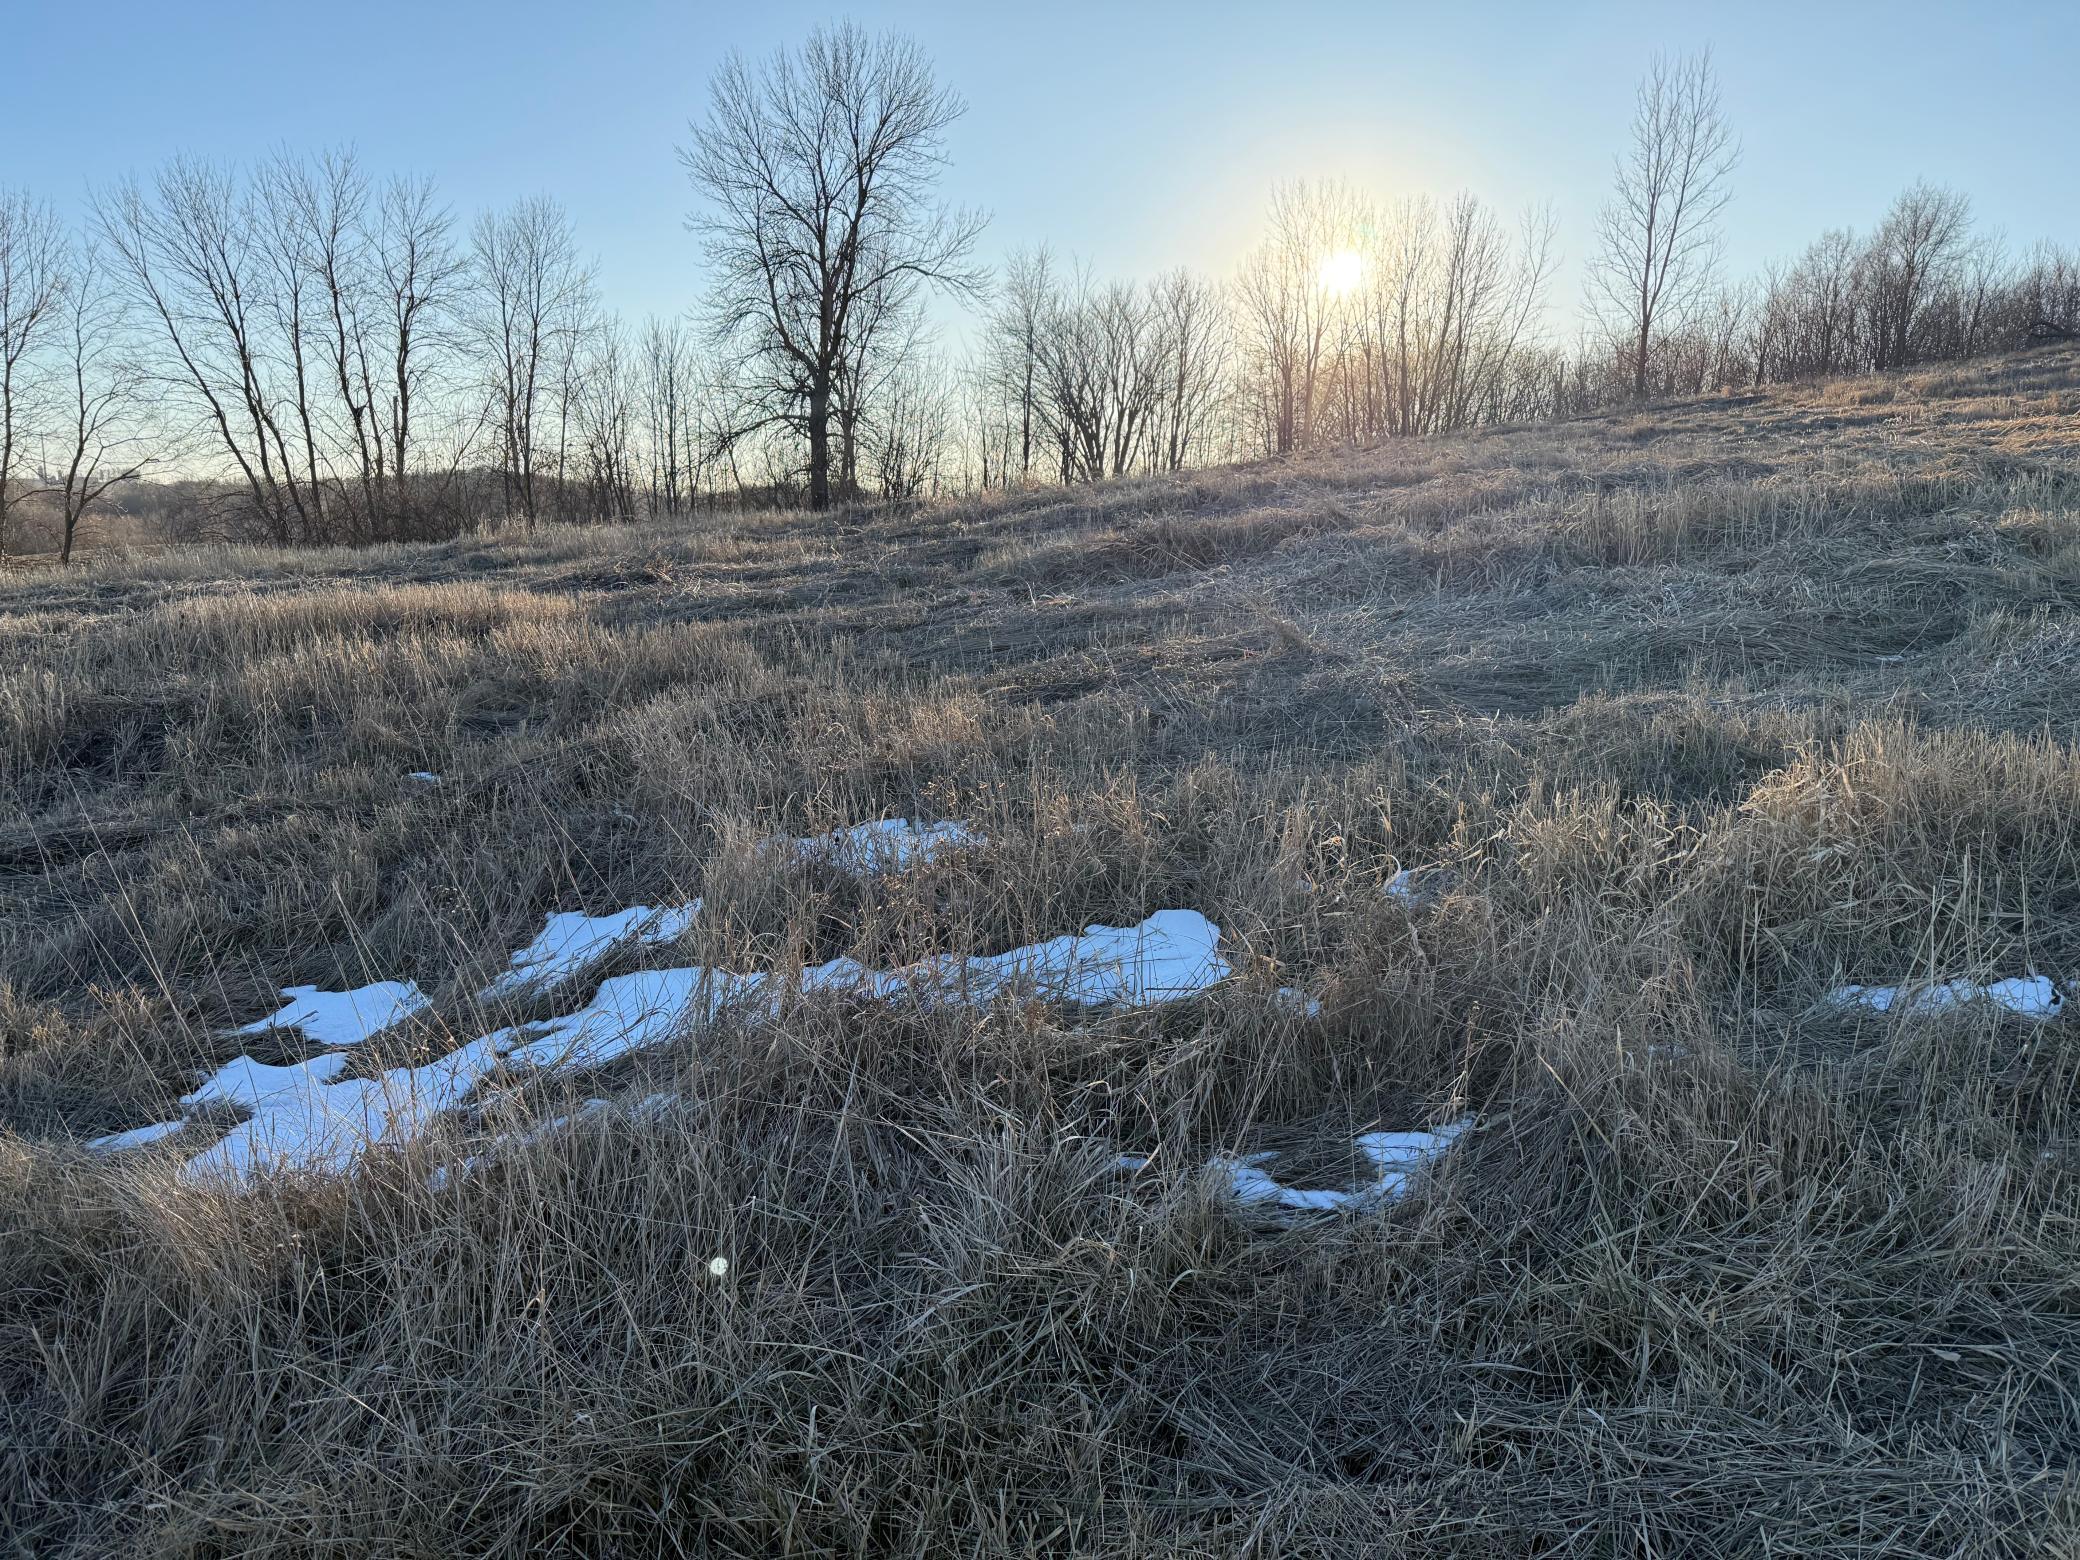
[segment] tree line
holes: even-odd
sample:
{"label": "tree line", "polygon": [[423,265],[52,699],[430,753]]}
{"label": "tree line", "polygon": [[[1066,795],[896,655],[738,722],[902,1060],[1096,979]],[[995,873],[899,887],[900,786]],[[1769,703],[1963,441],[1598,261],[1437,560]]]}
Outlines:
{"label": "tree line", "polygon": [[[66,559],[83,517],[110,504],[156,511],[172,531],[299,543],[434,539],[484,525],[674,517],[719,504],[852,502],[1103,478],[1585,412],[1653,397],[1938,362],[2080,328],[2080,259],[2048,244],[2019,255],[1974,225],[1963,193],[1917,182],[1864,234],[1836,228],[1756,278],[1726,278],[1720,260],[1740,154],[1708,55],[1657,60],[1646,75],[1597,225],[1577,339],[1562,344],[1546,324],[1557,258],[1550,210],[1508,220],[1471,194],[1380,203],[1342,184],[1289,184],[1273,193],[1261,241],[1232,275],[1107,279],[1042,247],[1013,254],[994,275],[975,258],[986,220],[939,199],[948,131],[966,109],[913,41],[844,25],[764,62],[728,61],[679,156],[697,202],[689,219],[705,264],[704,295],[682,315],[632,324],[608,310],[568,214],[544,195],[460,221],[426,177],[375,178],[351,153],[280,154],[242,171],[184,159],[98,191],[76,232],[26,193],[0,190],[0,554],[25,515],[46,526]],[[970,342],[956,361],[930,325],[934,296],[968,308]]]}

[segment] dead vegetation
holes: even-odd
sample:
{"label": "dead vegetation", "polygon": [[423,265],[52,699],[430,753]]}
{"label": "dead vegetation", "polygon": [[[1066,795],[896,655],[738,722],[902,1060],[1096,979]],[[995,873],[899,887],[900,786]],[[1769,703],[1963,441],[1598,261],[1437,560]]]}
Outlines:
{"label": "dead vegetation", "polygon": [[[1834,982],[2080,972],[2080,509],[2071,414],[2080,360],[2059,348],[2002,364],[1655,408],[1632,416],[909,513],[730,517],[694,532],[622,527],[359,553],[172,552],[11,581],[0,617],[0,1536],[33,1554],[1338,1553],[2043,1554],[2080,1541],[2070,1470],[2080,1443],[2075,1020],[1848,1013],[1821,1000]],[[579,1091],[623,1102],[428,1191],[427,1170],[569,1101],[530,1080],[352,1179],[219,1195],[175,1183],[191,1135],[117,1159],[88,1154],[86,1137],[156,1119],[284,984],[418,980],[434,1012],[379,1045],[384,1063],[430,1055],[508,1019],[471,995],[550,911],[671,902],[706,896],[688,943],[639,960],[758,968],[999,948],[1182,905],[1220,923],[1237,978],[1177,1008],[1084,1015],[1029,1004],[924,1016],[821,1000],[620,1064]],[[1410,1127],[1467,1108],[1481,1121],[1420,1195],[1387,1211],[1265,1226],[1196,1172],[1213,1151],[1271,1147],[1331,1175],[1357,1127]],[[870,882],[762,856],[751,842],[884,815],[961,819],[984,843]],[[1380,892],[1399,866],[1452,868],[1442,900],[1413,909]],[[1273,999],[1281,984],[1321,995],[1317,1018]]]}

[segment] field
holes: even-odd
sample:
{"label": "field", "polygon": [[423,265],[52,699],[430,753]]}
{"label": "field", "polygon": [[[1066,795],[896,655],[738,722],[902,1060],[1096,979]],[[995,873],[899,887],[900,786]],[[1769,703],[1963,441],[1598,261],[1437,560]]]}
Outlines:
{"label": "field", "polygon": [[[1835,989],[2080,974],[2080,357],[2057,349],[1904,378],[1823,384],[1218,471],[875,513],[734,515],[360,552],[182,550],[13,576],[0,597],[0,1549],[35,1555],[1347,1554],[2046,1554],[2080,1543],[2080,1018],[2018,1015],[1994,1000],[1842,1002]],[[488,1032],[567,1014],[609,977],[684,967],[769,975],[762,996],[556,1068],[487,1063],[466,1099],[334,1173],[218,1181],[183,1173],[240,1115],[175,1103],[225,1061],[296,1062],[319,1049],[290,1029],[236,1035],[297,987],[415,981],[430,1003],[348,1053],[346,1080],[435,1063]],[[1077,1004],[1028,982],[942,1002],[793,978],[835,959],[915,974],[1172,909],[1217,925],[1222,978],[1174,1001]],[[679,906],[702,900],[675,934],[622,940],[560,992],[490,985],[551,913]],[[895,863],[762,844],[890,817],[960,825],[947,848]],[[1371,1195],[1358,1136],[1470,1120],[1395,1196]],[[1238,1197],[1242,1155],[1282,1185],[1361,1194],[1312,1210]],[[88,1140],[167,1120],[180,1129],[119,1153]]]}

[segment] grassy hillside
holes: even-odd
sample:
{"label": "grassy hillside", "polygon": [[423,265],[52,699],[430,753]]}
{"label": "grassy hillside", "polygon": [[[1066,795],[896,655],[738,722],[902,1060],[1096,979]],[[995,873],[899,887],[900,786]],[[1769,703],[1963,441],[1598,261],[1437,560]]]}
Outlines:
{"label": "grassy hillside", "polygon": [[[2080,1541],[2068,1471],[2080,1449],[2080,1019],[1831,1003],[1836,985],[2080,974],[2080,356],[2055,352],[1925,376],[1766,392],[1570,424],[894,514],[774,515],[361,553],[184,552],[11,579],[0,597],[0,1544],[38,1555],[912,1553],[2037,1554]],[[1234,974],[1200,997],[1151,1007],[886,1002],[832,992],[720,1019],[592,1072],[502,1070],[432,1128],[338,1176],[195,1185],[178,1172],[236,1119],[174,1104],[219,1062],[308,1056],[293,1033],[227,1034],[279,1007],[278,987],[414,980],[431,1008],[354,1051],[348,1077],[434,1060],[490,1030],[568,1011],[603,977],[666,965],[786,973],[844,955],[875,969],[1005,949],[1174,907],[1209,916]],[[1289,1217],[1235,1199],[1214,1158],[1262,1152],[1290,1184],[1358,1185],[1354,1133],[1476,1120],[1400,1201]],[[619,949],[572,993],[480,995],[549,913],[668,905],[704,900],[676,943]],[[855,872],[758,843],[891,816],[960,822],[977,838],[898,872]],[[180,1131],[127,1153],[90,1152],[88,1138],[175,1118]]]}

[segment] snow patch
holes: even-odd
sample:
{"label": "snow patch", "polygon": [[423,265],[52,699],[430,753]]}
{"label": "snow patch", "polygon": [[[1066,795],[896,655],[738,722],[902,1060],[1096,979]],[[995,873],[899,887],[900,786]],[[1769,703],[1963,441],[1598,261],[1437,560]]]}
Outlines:
{"label": "snow patch", "polygon": [[1319,1017],[1323,1011],[1323,1005],[1320,999],[1297,988],[1279,987],[1274,994],[1274,1005],[1301,1018],[1312,1019]]}
{"label": "snow patch", "polygon": [[763,990],[767,977],[761,974],[740,975],[695,966],[632,973],[603,981],[590,1004],[572,1013],[541,1024],[500,1031],[486,1039],[504,1051],[514,1065],[544,1068],[584,1069],[602,1066],[623,1056],[666,1042],[699,1020],[714,1021],[721,1013]]}
{"label": "snow patch", "polygon": [[1318,1211],[1336,1208],[1352,1200],[1357,1194],[1349,1191],[1326,1189],[1304,1189],[1286,1186],[1260,1167],[1278,1157],[1272,1153],[1260,1153],[1242,1157],[1216,1156],[1210,1167],[1228,1180],[1230,1193],[1239,1201],[1249,1206],[1272,1206],[1292,1211]]}
{"label": "snow patch", "polygon": [[[409,1139],[437,1115],[455,1108],[502,1063],[547,1070],[588,1070],[663,1042],[736,1008],[771,1017],[789,991],[853,994],[876,1000],[981,1006],[1009,993],[1082,1005],[1163,1003],[1205,991],[1232,973],[1219,951],[1220,929],[1198,912],[1170,908],[1126,928],[1099,925],[988,957],[940,956],[890,970],[873,970],[844,958],[801,972],[798,979],[696,967],[641,971],[603,981],[587,1005],[559,1018],[497,1030],[421,1067],[393,1069],[372,1078],[342,1080],[348,1048],[430,1006],[415,984],[386,981],[345,993],[288,987],[283,1009],[240,1030],[241,1034],[294,1026],[332,1049],[294,1064],[272,1065],[244,1055],[222,1065],[180,1102],[189,1110],[224,1105],[248,1112],[248,1118],[183,1166],[184,1179],[245,1185],[266,1172],[344,1173],[372,1148]],[[630,941],[653,946],[683,936],[700,909],[699,900],[674,908],[637,906],[608,915],[551,914],[541,932],[482,994],[484,1000],[554,988]],[[894,819],[791,844],[884,870],[978,838],[958,824],[914,827]],[[127,1147],[180,1129],[179,1121],[112,1135],[95,1146]],[[677,1102],[658,1094],[635,1105],[637,1115],[654,1115]]]}
{"label": "snow patch", "polygon": [[1267,1151],[1244,1156],[1216,1156],[1209,1167],[1226,1180],[1231,1194],[1244,1205],[1298,1212],[1322,1211],[1396,1200],[1405,1194],[1415,1179],[1450,1148],[1455,1140],[1474,1123],[1470,1116],[1433,1130],[1363,1133],[1355,1144],[1378,1172],[1374,1181],[1349,1189],[1301,1188],[1283,1184],[1263,1167],[1279,1157]]}
{"label": "snow patch", "polygon": [[[1029,990],[1039,998],[1085,1005],[1154,1005],[1196,994],[1227,978],[1231,968],[1218,952],[1220,929],[1194,910],[1163,910],[1130,929],[1091,925],[1080,935],[1059,937],[989,957],[941,956],[891,970],[872,970],[847,957],[802,971],[797,988],[805,994],[842,993],[878,1000],[912,999],[924,1005],[983,1005],[1008,992]],[[641,972],[604,981],[591,1003],[571,1015],[493,1035],[515,1064],[540,1067],[591,1068],[658,1044],[735,1008],[770,1017],[785,987],[775,977],[694,966]]]}
{"label": "snow patch", "polygon": [[1380,895],[1413,911],[1435,907],[1452,888],[1456,874],[1449,868],[1433,867],[1425,869],[1400,868],[1381,886]]}
{"label": "snow patch", "polygon": [[442,785],[442,777],[437,773],[422,771],[408,773],[405,778],[411,781],[434,786]]}
{"label": "snow patch", "polygon": [[896,974],[914,989],[930,995],[984,1004],[1003,992],[1030,987],[1039,997],[1083,1005],[1119,1004],[1134,1006],[1161,1004],[1201,993],[1230,976],[1231,968],[1218,951],[1221,930],[1203,915],[1188,909],[1159,910],[1134,927],[1087,926],[1081,934],[1054,938],[991,957],[930,959]]}
{"label": "snow patch", "polygon": [[280,990],[285,1003],[276,1013],[243,1026],[237,1033],[254,1034],[282,1028],[300,1029],[312,1042],[335,1047],[354,1045],[427,1009],[431,1004],[415,983],[385,981],[342,992],[325,991],[313,986],[295,986]]}
{"label": "snow patch", "polygon": [[591,917],[574,911],[548,914],[541,932],[526,946],[512,955],[509,967],[479,993],[480,1001],[494,1001],[520,995],[545,993],[597,964],[625,942],[654,947],[678,940],[690,928],[702,905],[698,899],[677,907],[635,906],[605,915]]}
{"label": "snow patch", "polygon": [[145,1145],[182,1130],[187,1124],[184,1119],[157,1123],[90,1139],[86,1146],[97,1153],[114,1153]]}
{"label": "snow patch", "polygon": [[371,1147],[408,1140],[439,1114],[456,1107],[497,1065],[497,1055],[489,1037],[472,1042],[421,1067],[393,1069],[374,1078],[332,1082],[347,1059],[338,1055],[323,1056],[291,1068],[263,1068],[250,1064],[242,1081],[253,1082],[260,1091],[249,1096],[253,1114],[212,1147],[187,1160],[180,1175],[191,1183],[219,1182],[243,1187],[261,1174],[289,1172],[339,1174],[348,1171]]}
{"label": "snow patch", "polygon": [[1972,1003],[1987,1002],[2020,1016],[2050,1019],[2064,1008],[2065,998],[2048,977],[2032,976],[1983,983],[1960,979],[1933,985],[1875,987],[1851,984],[1830,991],[1827,1001],[1836,1006],[1860,1006],[1882,1013],[1898,1010],[1915,1016],[1945,1011]]}
{"label": "snow patch", "polygon": [[959,823],[914,824],[901,818],[866,822],[816,836],[795,838],[774,837],[761,843],[760,849],[785,852],[800,862],[826,864],[863,877],[901,871],[950,851],[982,843],[982,837]]}
{"label": "snow patch", "polygon": [[302,1062],[284,1065],[262,1064],[243,1054],[222,1066],[193,1091],[179,1099],[182,1106],[193,1108],[214,1105],[225,1105],[251,1110],[263,1108],[268,1101],[280,1096],[299,1093],[332,1082],[345,1068],[349,1059],[341,1053],[326,1053]]}
{"label": "snow patch", "polygon": [[1376,1181],[1367,1193],[1390,1200],[1400,1197],[1420,1172],[1450,1149],[1458,1137],[1474,1125],[1474,1117],[1468,1116],[1432,1130],[1365,1133],[1356,1138],[1356,1145],[1379,1173]]}

